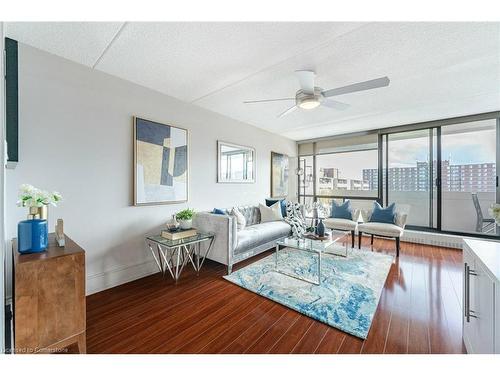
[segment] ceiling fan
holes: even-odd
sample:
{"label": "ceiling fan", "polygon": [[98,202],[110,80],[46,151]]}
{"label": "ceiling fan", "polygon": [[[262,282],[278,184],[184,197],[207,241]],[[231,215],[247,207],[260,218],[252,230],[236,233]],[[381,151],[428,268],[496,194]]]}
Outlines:
{"label": "ceiling fan", "polygon": [[299,70],[295,72],[301,88],[297,91],[294,98],[292,97],[273,99],[254,100],[244,101],[245,104],[249,104],[270,102],[294,100],[296,104],[281,113],[276,117],[280,118],[289,114],[299,108],[306,110],[310,110],[316,108],[320,105],[339,110],[344,110],[349,107],[349,104],[343,103],[335,100],[329,99],[331,97],[355,92],[368,90],[388,86],[390,81],[387,76],[332,89],[325,90],[315,86],[315,72],[307,70]]}

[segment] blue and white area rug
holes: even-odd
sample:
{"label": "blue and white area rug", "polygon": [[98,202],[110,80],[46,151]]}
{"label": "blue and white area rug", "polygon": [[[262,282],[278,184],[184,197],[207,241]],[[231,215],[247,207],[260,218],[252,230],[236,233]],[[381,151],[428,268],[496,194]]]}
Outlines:
{"label": "blue and white area rug", "polygon": [[[365,339],[369,330],[380,298],[381,292],[393,261],[393,256],[364,250],[351,249],[347,258],[323,254],[321,271],[322,277],[322,285],[318,286],[275,272],[275,254],[272,254],[223,278],[251,291],[284,305],[310,317],[358,337]],[[310,253],[288,248],[280,250],[279,263],[279,269],[287,273],[291,273],[312,280],[317,280],[317,264]]]}

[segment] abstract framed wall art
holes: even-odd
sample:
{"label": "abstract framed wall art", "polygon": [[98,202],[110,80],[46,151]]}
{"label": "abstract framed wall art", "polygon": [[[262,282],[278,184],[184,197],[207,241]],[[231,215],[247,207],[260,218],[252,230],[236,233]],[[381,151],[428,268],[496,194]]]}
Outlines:
{"label": "abstract framed wall art", "polygon": [[134,206],[185,202],[188,198],[188,133],[185,129],[140,118],[134,116]]}
{"label": "abstract framed wall art", "polygon": [[288,155],[278,153],[274,152],[271,152],[271,197],[276,198],[283,198],[288,196],[289,174],[289,159]]}

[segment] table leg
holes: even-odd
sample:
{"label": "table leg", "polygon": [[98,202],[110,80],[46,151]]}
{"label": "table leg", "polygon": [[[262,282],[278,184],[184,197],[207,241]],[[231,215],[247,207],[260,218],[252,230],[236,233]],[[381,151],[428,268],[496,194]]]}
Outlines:
{"label": "table leg", "polygon": [[[214,243],[215,237],[212,237],[212,238],[208,247],[205,253],[201,259],[201,263],[200,261],[199,266],[198,268],[201,269],[206,259],[206,258],[209,254],[212,248]],[[201,254],[201,251],[200,252]]]}
{"label": "table leg", "polygon": [[322,253],[321,250],[318,254],[318,285],[321,285],[321,265],[322,257]]}
{"label": "table leg", "polygon": [[179,278],[180,275],[179,270],[180,260],[180,256],[181,252],[179,246],[177,249],[176,247],[177,255],[176,269],[175,276],[175,282],[177,282]]}
{"label": "table leg", "polygon": [[158,258],[157,257],[150,242],[147,242],[149,248],[157,265],[160,270],[160,271],[164,276],[164,271],[162,266],[161,259],[158,259],[160,256],[159,252],[158,254]]}
{"label": "table leg", "polygon": [[275,257],[275,269],[277,272],[278,268],[278,260],[279,246],[280,245],[276,244]]}
{"label": "table leg", "polygon": [[161,271],[164,276],[165,274],[165,270],[163,265],[163,261],[161,255],[161,253],[158,247],[157,250],[160,266]]}
{"label": "table leg", "polygon": [[183,258],[181,270],[180,269],[179,276],[188,262],[189,260],[196,271],[196,267],[192,258],[192,254],[194,251],[195,247],[194,246],[196,245],[184,245],[180,248],[183,250]]}
{"label": "table leg", "polygon": [[162,250],[160,245],[157,245],[158,249],[158,250],[162,256],[166,267],[164,273],[165,276],[167,268],[168,270],[174,280],[175,278],[173,271],[173,267],[172,258],[173,254],[170,254],[170,256],[167,260],[167,254],[165,253],[169,251],[167,250],[165,250],[165,252]]}
{"label": "table leg", "polygon": [[197,275],[199,275],[200,265],[200,255],[201,247],[201,243],[200,241],[197,245],[197,251],[196,255],[197,263]]}

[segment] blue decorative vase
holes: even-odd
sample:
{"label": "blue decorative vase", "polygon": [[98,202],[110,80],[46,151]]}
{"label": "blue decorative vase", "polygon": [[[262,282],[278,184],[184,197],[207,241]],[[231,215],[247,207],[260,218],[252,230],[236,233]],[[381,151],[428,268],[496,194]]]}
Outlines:
{"label": "blue decorative vase", "polygon": [[316,234],[321,237],[324,237],[325,235],[325,227],[323,223],[322,219],[319,219],[319,223],[317,225],[316,230]]}
{"label": "blue decorative vase", "polygon": [[44,251],[48,246],[48,227],[47,220],[37,219],[30,220],[25,220],[18,223],[18,251],[23,254],[28,253],[35,253]]}

